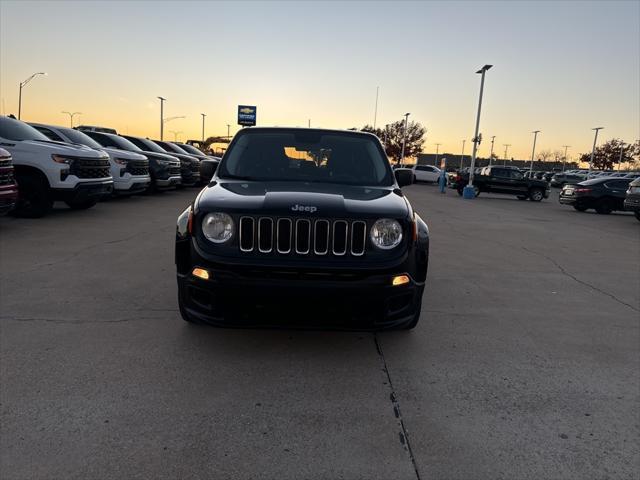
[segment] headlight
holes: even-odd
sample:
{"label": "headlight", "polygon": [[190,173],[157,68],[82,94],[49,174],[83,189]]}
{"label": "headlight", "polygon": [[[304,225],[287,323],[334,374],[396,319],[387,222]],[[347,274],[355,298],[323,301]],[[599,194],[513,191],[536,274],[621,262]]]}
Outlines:
{"label": "headlight", "polygon": [[52,158],[54,162],[65,164],[72,164],[75,158],[71,157],[67,157],[63,155],[52,154]]}
{"label": "headlight", "polygon": [[115,157],[114,160],[117,164],[121,165],[126,166],[128,161],[127,159],[119,158]]}
{"label": "headlight", "polygon": [[399,245],[402,239],[402,227],[396,220],[383,218],[376,221],[372,227],[370,233],[370,237],[373,244],[380,249],[387,250],[391,249]]}
{"label": "headlight", "polygon": [[227,242],[233,237],[234,231],[234,221],[227,213],[208,213],[205,217],[202,223],[202,229],[204,234],[207,239],[215,243],[219,244]]}

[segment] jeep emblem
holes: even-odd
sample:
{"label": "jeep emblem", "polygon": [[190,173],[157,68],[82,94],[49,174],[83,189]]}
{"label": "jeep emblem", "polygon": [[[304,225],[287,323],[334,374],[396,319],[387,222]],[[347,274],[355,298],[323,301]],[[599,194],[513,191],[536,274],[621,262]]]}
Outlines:
{"label": "jeep emblem", "polygon": [[314,213],[317,211],[317,207],[313,206],[306,206],[297,204],[291,207],[292,212],[293,211],[300,212],[305,212]]}

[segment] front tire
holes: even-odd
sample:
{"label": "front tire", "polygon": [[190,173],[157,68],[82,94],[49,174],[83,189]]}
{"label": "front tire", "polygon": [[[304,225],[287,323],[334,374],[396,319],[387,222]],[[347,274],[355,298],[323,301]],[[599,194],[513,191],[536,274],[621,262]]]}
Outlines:
{"label": "front tire", "polygon": [[609,214],[613,211],[613,207],[610,200],[606,198],[599,200],[597,204],[596,205],[595,209],[598,214],[602,214],[604,215]]}
{"label": "front tire", "polygon": [[640,210],[636,210],[635,212],[634,210],[634,214],[637,220],[640,221]]}
{"label": "front tire", "polygon": [[544,192],[542,189],[538,188],[534,188],[530,190],[529,195],[529,199],[534,202],[540,202],[544,197]]}
{"label": "front tire", "polygon": [[49,213],[53,206],[53,199],[51,195],[48,183],[44,178],[27,174],[16,173],[16,178],[19,189],[19,198],[15,209],[12,213],[16,216],[26,218],[39,218]]}
{"label": "front tire", "polygon": [[419,296],[419,300],[414,313],[413,317],[411,321],[401,327],[402,330],[410,330],[416,327],[420,319],[422,303],[422,298],[424,291],[424,286],[420,291]]}

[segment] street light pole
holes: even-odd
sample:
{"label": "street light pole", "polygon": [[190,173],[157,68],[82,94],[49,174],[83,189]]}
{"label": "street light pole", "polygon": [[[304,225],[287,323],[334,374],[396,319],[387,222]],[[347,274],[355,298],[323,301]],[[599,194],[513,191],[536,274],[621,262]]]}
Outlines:
{"label": "street light pole", "polygon": [[625,142],[621,142],[620,149],[620,153],[618,167],[618,171],[620,171],[623,158],[623,154]]}
{"label": "street light pole", "polygon": [[494,143],[496,136],[492,136],[490,156],[489,159],[489,166],[493,165],[492,164],[492,160],[494,148]]}
{"label": "street light pole", "polygon": [[534,157],[536,144],[537,136],[538,132],[539,133],[541,132],[538,130],[534,131],[533,130],[534,136],[533,147],[531,157],[530,172],[532,172],[533,168]]}
{"label": "street light pole", "polygon": [[462,151],[460,159],[460,166],[459,170],[462,170],[463,166],[463,162],[464,154],[466,139],[463,139],[462,142]]}
{"label": "street light pole", "polygon": [[594,157],[598,134],[599,130],[603,129],[605,127],[594,127],[596,128],[591,129],[595,131],[594,140],[591,154],[590,159],[588,173],[588,179],[591,175],[591,173]]}
{"label": "street light pole", "polygon": [[227,124],[227,140],[230,141],[230,124]]}
{"label": "street light pole", "polygon": [[503,145],[505,148],[504,157],[503,166],[506,166],[507,157],[507,153],[508,149],[511,145],[512,144],[503,144]]}
{"label": "street light pole", "polygon": [[567,149],[571,146],[567,145],[562,146],[565,148],[563,160],[563,164],[562,171],[564,174],[566,164],[567,156]]}
{"label": "street light pole", "polygon": [[438,163],[437,162],[438,160],[439,146],[442,144],[436,143],[436,153],[435,162],[434,166],[438,167]]}
{"label": "street light pole", "polygon": [[83,113],[81,112],[73,112],[73,113],[66,111],[61,112],[61,113],[69,115],[70,119],[70,127],[73,128],[73,117],[76,115],[80,115]]}
{"label": "street light pole", "polygon": [[374,118],[373,127],[375,131],[377,119],[378,99],[379,93],[379,87],[377,87],[376,90],[376,97],[374,114]]}
{"label": "street light pole", "polygon": [[33,78],[39,75],[43,75],[45,76],[48,74],[45,72],[38,72],[33,74],[24,81],[19,83],[19,96],[18,115],[18,119],[21,119],[21,107],[22,91],[23,87],[27,85]]}
{"label": "street light pole", "polygon": [[408,116],[411,114],[409,113],[404,114],[405,120],[403,139],[403,140],[400,163],[402,165],[404,161],[405,150],[406,142],[407,131],[408,121]]}
{"label": "street light pole", "polygon": [[178,136],[184,131],[176,131],[170,130],[170,133],[173,133],[174,137],[174,142],[177,142],[178,138]]}
{"label": "street light pole", "polygon": [[473,146],[471,163],[470,168],[468,185],[465,188],[463,192],[463,198],[467,199],[471,199],[475,198],[475,191],[473,187],[474,174],[474,170],[477,151],[478,146],[481,141],[481,137],[479,134],[479,127],[483,94],[484,83],[486,71],[490,69],[493,65],[485,65],[475,73],[481,74],[481,82],[478,107],[476,120],[475,133],[473,140]]}
{"label": "street light pole", "polygon": [[202,141],[204,144],[205,136],[205,120],[206,114],[202,113],[201,112],[202,120]]}
{"label": "street light pole", "polygon": [[164,119],[163,112],[163,105],[165,100],[166,102],[166,99],[160,96],[156,97],[159,99],[161,103],[160,108],[160,139],[162,142],[163,138]]}

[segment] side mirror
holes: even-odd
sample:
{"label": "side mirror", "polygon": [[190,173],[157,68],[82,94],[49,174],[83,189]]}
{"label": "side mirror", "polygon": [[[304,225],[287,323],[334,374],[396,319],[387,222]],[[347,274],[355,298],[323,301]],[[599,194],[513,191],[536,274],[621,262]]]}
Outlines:
{"label": "side mirror", "polygon": [[394,172],[395,177],[399,187],[407,186],[412,184],[414,180],[414,174],[412,169],[404,168],[397,168]]}

